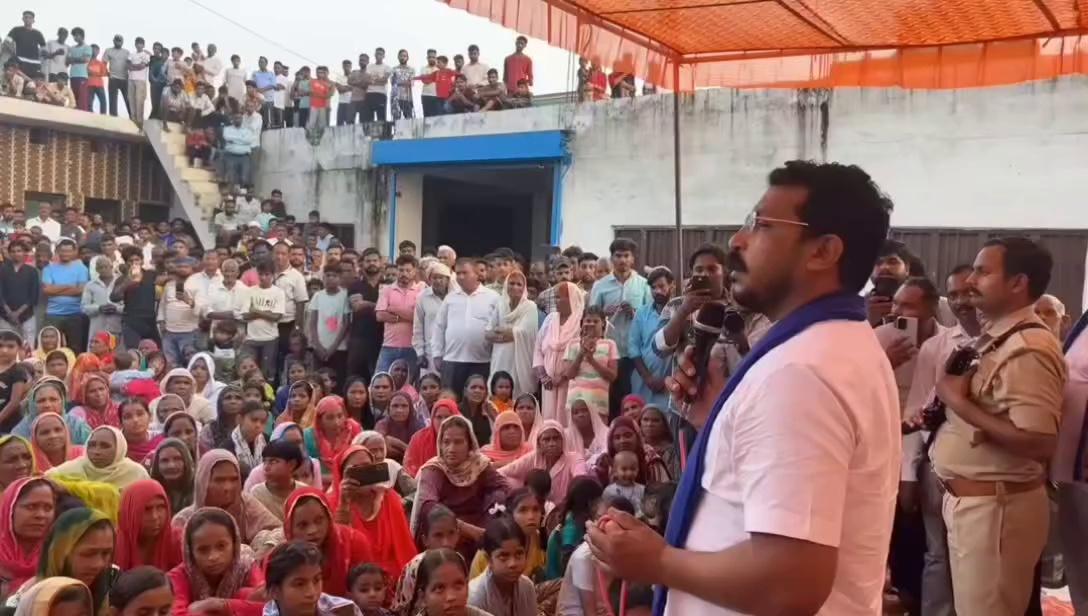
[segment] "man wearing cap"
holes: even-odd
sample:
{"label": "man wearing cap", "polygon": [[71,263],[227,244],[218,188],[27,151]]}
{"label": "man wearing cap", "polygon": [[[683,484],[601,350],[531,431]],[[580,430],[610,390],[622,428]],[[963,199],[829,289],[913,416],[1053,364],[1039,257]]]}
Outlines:
{"label": "man wearing cap", "polygon": [[186,283],[197,263],[196,258],[186,257],[175,261],[173,279],[165,285],[159,306],[157,320],[162,335],[163,351],[169,363],[174,366],[184,366],[188,355],[194,350],[199,322],[199,316],[196,304],[195,292]]}
{"label": "man wearing cap", "polygon": [[76,242],[70,238],[60,238],[56,246],[57,262],[47,264],[42,273],[42,291],[47,300],[45,324],[57,327],[64,335],[70,348],[77,354],[85,351],[87,324],[80,305],[83,289],[90,279],[89,271],[83,263],[76,258],[77,252]]}

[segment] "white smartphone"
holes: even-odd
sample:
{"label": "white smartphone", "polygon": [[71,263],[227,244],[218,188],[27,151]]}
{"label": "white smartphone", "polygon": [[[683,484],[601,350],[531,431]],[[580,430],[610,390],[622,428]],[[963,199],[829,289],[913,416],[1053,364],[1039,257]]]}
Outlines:
{"label": "white smartphone", "polygon": [[918,346],[919,341],[918,334],[918,319],[914,317],[896,317],[894,325],[896,329],[903,333],[904,336],[913,342],[915,346]]}

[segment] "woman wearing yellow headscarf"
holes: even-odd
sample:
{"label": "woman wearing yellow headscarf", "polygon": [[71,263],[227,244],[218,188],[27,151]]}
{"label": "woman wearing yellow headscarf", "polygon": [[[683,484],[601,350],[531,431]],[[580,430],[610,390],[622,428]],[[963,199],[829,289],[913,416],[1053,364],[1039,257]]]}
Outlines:
{"label": "woman wearing yellow headscarf", "polygon": [[8,434],[0,436],[0,492],[6,491],[8,486],[20,479],[36,475],[38,471],[34,462],[33,451],[30,443],[20,436]]}
{"label": "woman wearing yellow headscarf", "polygon": [[81,613],[93,614],[95,610],[91,593],[85,584],[73,578],[59,576],[45,579],[35,584],[24,593],[14,612],[15,616],[51,616],[57,613],[72,613],[67,607],[78,608]]}

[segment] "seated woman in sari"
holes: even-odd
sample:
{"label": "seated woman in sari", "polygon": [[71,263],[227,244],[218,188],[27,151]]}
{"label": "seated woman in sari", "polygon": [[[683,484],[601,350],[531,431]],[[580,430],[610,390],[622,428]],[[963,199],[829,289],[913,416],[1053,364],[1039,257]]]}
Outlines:
{"label": "seated woman in sari", "polygon": [[279,520],[252,496],[242,490],[241,472],[236,457],[226,450],[216,449],[205,454],[198,463],[196,473],[193,505],[181,510],[174,516],[173,526],[183,528],[196,511],[205,507],[217,507],[226,511],[234,519],[242,542],[250,546],[258,556],[266,552],[282,537],[282,529]]}
{"label": "seated woman in sari", "polygon": [[160,380],[160,388],[163,393],[172,393],[180,396],[189,415],[193,417],[201,426],[214,420],[216,416],[209,400],[196,391],[195,380],[189,370],[182,368],[173,368]]}
{"label": "seated woman in sari", "polygon": [[419,380],[419,396],[415,403],[415,411],[417,416],[426,421],[430,417],[432,408],[435,403],[440,397],[442,390],[442,384],[441,377],[437,374],[433,373],[429,373],[421,376]]}
{"label": "seated woman in sari", "polygon": [[419,472],[416,502],[413,511],[413,527],[420,516],[425,516],[436,503],[443,503],[458,516],[461,541],[458,548],[469,561],[474,553],[476,545],[482,537],[484,524],[491,506],[505,501],[508,489],[507,481],[481,452],[471,425],[463,416],[451,416],[443,422],[438,431],[438,456],[425,463]]}
{"label": "seated woman in sari", "polygon": [[[212,613],[228,613],[234,616],[261,616],[263,602],[249,600],[264,581],[260,566],[242,550],[244,541],[232,515],[216,507],[199,507],[187,519],[183,532],[183,562],[169,571],[168,575],[174,592],[174,614],[200,613],[200,609]],[[223,564],[209,558],[208,554],[221,554],[225,552],[230,555],[229,563]]]}
{"label": "seated woman in sari", "polygon": [[187,367],[194,380],[195,391],[207,400],[215,400],[218,392],[225,384],[216,380],[214,360],[210,354],[205,352],[201,352],[193,355],[189,362]]}
{"label": "seated woman in sari", "polygon": [[193,503],[193,490],[195,475],[195,464],[188,446],[178,438],[168,438],[162,441],[151,458],[150,471],[150,476],[162,486],[167,497],[168,504],[171,512],[180,511]]}
{"label": "seated woman in sari", "polygon": [[411,477],[416,477],[421,467],[428,461],[438,455],[438,429],[444,420],[453,415],[461,415],[455,401],[443,398],[435,402],[432,408],[429,422],[427,426],[413,435],[404,457],[404,469]]}
{"label": "seated woman in sari", "polygon": [[566,445],[570,451],[577,453],[587,460],[591,460],[601,453],[605,452],[607,448],[608,428],[598,413],[592,411],[589,404],[582,394],[572,393],[568,399],[570,423],[566,428]]}
{"label": "seated woman in sari", "polygon": [[372,430],[376,424],[377,419],[371,409],[370,402],[370,396],[366,380],[360,377],[349,377],[344,388],[346,410],[348,417],[356,421],[365,430]]}
{"label": "seated woman in sari", "polygon": [[50,469],[45,476],[63,481],[68,480],[86,481],[113,486],[120,492],[137,481],[150,478],[145,468],[127,457],[128,445],[120,429],[110,426],[101,426],[92,432],[82,456]]}
{"label": "seated woman in sari", "polygon": [[171,506],[165,490],[156,480],[140,480],[128,487],[123,493],[118,522],[118,533],[114,557],[115,563],[122,572],[141,566],[152,566],[162,571],[168,571],[182,562],[182,554],[179,531],[171,526]]}
{"label": "seated woman in sari", "polygon": [[395,382],[392,376],[387,372],[376,372],[371,378],[368,390],[370,401],[370,409],[375,421],[376,422],[387,415],[389,402],[392,395],[396,390]]}
{"label": "seated woman in sari", "polygon": [[377,422],[375,430],[385,436],[387,445],[387,451],[390,457],[399,461],[403,460],[409,443],[414,434],[425,427],[425,423],[420,420],[414,411],[411,397],[403,391],[397,391],[392,394],[388,406],[388,414]]}
{"label": "seated woman in sari", "polygon": [[45,363],[50,352],[57,351],[61,351],[67,358],[69,367],[74,366],[76,358],[75,354],[68,347],[64,336],[56,326],[46,326],[41,328],[37,337],[37,342],[34,351],[34,356]]}
{"label": "seated woman in sari", "polygon": [[70,368],[67,383],[69,387],[69,391],[73,400],[78,400],[82,399],[82,389],[85,377],[89,374],[98,373],[105,374],[102,367],[102,361],[97,355],[88,352],[79,354],[76,358],[74,365]]}
{"label": "seated woman in sari", "polygon": [[24,583],[23,588],[7,599],[6,605],[13,608],[21,604],[23,592],[27,592],[36,582],[59,576],[72,577],[85,585],[91,592],[95,614],[107,614],[109,590],[120,571],[112,562],[116,535],[114,525],[106,515],[95,510],[84,508],[70,509],[57,517],[43,546],[36,576]]}
{"label": "seated woman in sari", "polygon": [[[49,413],[38,416],[31,425],[31,446],[33,450],[34,460],[39,472],[45,472],[68,461],[78,458],[83,454],[84,448],[72,444],[68,426],[60,415]],[[0,454],[0,465],[4,465],[2,452]]]}
{"label": "seated woman in sari", "polygon": [[348,417],[344,400],[340,396],[330,395],[321,399],[316,406],[316,415],[314,426],[303,431],[306,448],[306,454],[321,461],[322,481],[329,481],[336,458],[350,445],[352,441],[363,429],[354,419]]}
{"label": "seated woman in sari", "polygon": [[120,427],[119,407],[111,398],[109,390],[108,378],[103,373],[96,372],[83,375],[78,391],[73,393],[73,399],[78,405],[69,412],[69,416],[83,420],[92,429],[104,426]]}
{"label": "seated woman in sari", "polygon": [[158,396],[152,399],[149,405],[152,415],[151,431],[157,433],[165,433],[165,425],[166,419],[176,413],[182,413],[186,412],[185,402],[177,394],[167,393]]}
{"label": "seated woman in sari", "polygon": [[328,500],[336,522],[349,526],[364,533],[369,539],[373,555],[373,561],[380,566],[390,579],[396,579],[405,565],[417,552],[399,494],[379,484],[363,486],[351,477],[350,468],[372,466],[376,463],[368,449],[360,445],[353,445],[341,453],[334,466],[332,491]]}
{"label": "seated woman in sari", "polygon": [[558,505],[566,498],[569,487],[574,478],[589,473],[588,468],[583,458],[575,452],[570,451],[566,443],[565,432],[558,420],[545,420],[539,428],[532,452],[503,467],[499,472],[510,480],[512,486],[519,486],[524,484],[530,472],[536,469],[547,470],[551,479],[551,488],[547,500]]}
{"label": "seated woman in sari", "polygon": [[111,374],[115,371],[114,358],[114,354],[118,345],[118,337],[106,331],[101,331],[90,339],[88,351],[93,354],[99,359],[102,371]]}
{"label": "seated woman in sari", "polygon": [[521,457],[533,449],[526,439],[520,417],[514,412],[502,412],[496,419],[491,442],[481,448],[481,452],[490,459],[496,469],[500,469]]}
{"label": "seated woman in sari", "polygon": [[18,480],[28,478],[39,473],[32,450],[32,445],[26,440],[16,435],[0,435],[0,490],[6,491],[8,487]]}
{"label": "seated woman in sari", "polygon": [[635,454],[639,461],[639,471],[635,482],[643,485],[670,481],[669,472],[663,460],[654,448],[644,444],[639,428],[635,421],[627,417],[616,417],[608,428],[607,450],[590,461],[590,465],[595,471],[599,482],[603,485],[607,485],[611,477],[611,460],[618,451],[629,451]]}
{"label": "seated woman in sari", "polygon": [[643,407],[637,420],[641,436],[646,446],[653,449],[658,455],[664,464],[671,479],[676,482],[682,473],[678,446],[669,427],[668,418],[663,410],[655,405],[651,404]]}
{"label": "seated woman in sari", "polygon": [[198,450],[198,426],[197,421],[184,410],[180,410],[169,415],[166,419],[163,425],[163,436],[180,440],[184,443],[189,450],[191,457],[195,460],[199,459]]}
{"label": "seated woman in sari", "polygon": [[19,605],[14,611],[14,616],[54,616],[58,614],[95,614],[95,608],[91,593],[85,584],[75,579],[67,577],[53,577],[36,583],[24,593]]}
{"label": "seated woman in sari", "polygon": [[472,426],[477,442],[490,442],[493,428],[492,423],[499,413],[488,399],[487,380],[483,375],[473,374],[467,380],[462,395],[460,406],[460,413],[468,422]]}
{"label": "seated woman in sari", "polygon": [[541,410],[540,404],[535,395],[531,394],[522,394],[516,398],[514,405],[514,409],[521,421],[525,438],[530,444],[535,443],[538,432],[544,420]]}
{"label": "seated woman in sari", "polygon": [[389,480],[380,484],[386,488],[394,490],[402,497],[406,499],[406,508],[408,505],[407,500],[414,495],[417,485],[415,478],[408,474],[400,463],[387,457],[387,444],[385,436],[378,432],[372,430],[362,432],[353,439],[352,444],[362,445],[368,449],[373,457],[375,462],[385,464],[389,470]]}
{"label": "seated woman in sari", "polygon": [[28,440],[31,435],[31,426],[34,420],[41,414],[51,413],[63,417],[68,427],[72,441],[76,446],[85,444],[90,434],[90,428],[84,420],[67,413],[67,388],[62,380],[51,376],[46,376],[34,384],[25,398],[26,411],[23,417],[11,433]]}
{"label": "seated woman in sari", "polygon": [[148,404],[141,398],[129,398],[120,403],[120,412],[122,432],[128,445],[128,458],[144,466],[148,464],[148,459],[165,437],[161,435],[152,435],[150,430],[151,414]]}
{"label": "seated woman in sari", "polygon": [[50,482],[41,478],[21,478],[5,487],[0,502],[0,602],[19,589],[35,575],[46,538],[54,520],[56,499],[54,488]]}
{"label": "seated woman in sari", "polygon": [[410,381],[411,373],[412,372],[407,360],[403,359],[396,359],[389,365],[389,373],[393,380],[394,390],[405,393],[410,397],[413,407],[419,398],[419,393]]}
{"label": "seated woman in sari", "polygon": [[313,426],[316,412],[315,388],[309,381],[298,381],[289,388],[287,408],[272,421],[268,422],[267,434],[271,434],[275,426],[288,422],[297,424],[304,430]]}
{"label": "seated woman in sari", "polygon": [[317,547],[325,556],[321,568],[323,576],[323,592],[339,596],[348,596],[347,578],[350,568],[355,564],[373,561],[375,556],[368,536],[360,530],[334,521],[332,510],[325,495],[317,489],[307,487],[296,490],[286,501],[284,530],[287,541],[304,541]]}

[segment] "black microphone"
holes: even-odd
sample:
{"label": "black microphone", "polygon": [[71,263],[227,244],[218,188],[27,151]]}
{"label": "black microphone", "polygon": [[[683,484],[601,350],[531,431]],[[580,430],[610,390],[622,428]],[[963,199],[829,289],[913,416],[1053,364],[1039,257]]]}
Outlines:
{"label": "black microphone", "polygon": [[696,314],[692,330],[693,361],[696,369],[696,386],[699,391],[704,389],[711,351],[718,340],[726,321],[727,310],[725,305],[717,302],[712,302],[702,306]]}

